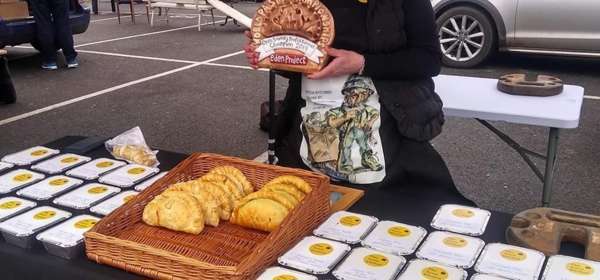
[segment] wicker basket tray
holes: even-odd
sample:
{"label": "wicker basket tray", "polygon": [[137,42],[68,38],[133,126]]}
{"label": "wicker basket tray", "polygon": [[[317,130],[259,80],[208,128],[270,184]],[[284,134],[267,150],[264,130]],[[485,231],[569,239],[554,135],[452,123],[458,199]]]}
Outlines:
{"label": "wicker basket tray", "polygon": [[[254,278],[267,266],[275,262],[277,258],[326,219],[330,212],[328,178],[317,173],[257,163],[252,161],[212,154],[193,154],[135,198],[103,219],[85,235],[86,253],[91,260],[119,268],[151,278],[162,279],[249,279]],[[199,235],[180,233],[157,227],[151,227],[142,222],[143,207],[171,184],[197,178],[208,172],[214,166],[229,165],[234,166],[242,171],[255,188],[259,188],[268,181],[280,175],[295,175],[301,177],[314,188],[287,217],[278,229],[270,233],[248,229],[224,222],[217,227],[208,227]]]}

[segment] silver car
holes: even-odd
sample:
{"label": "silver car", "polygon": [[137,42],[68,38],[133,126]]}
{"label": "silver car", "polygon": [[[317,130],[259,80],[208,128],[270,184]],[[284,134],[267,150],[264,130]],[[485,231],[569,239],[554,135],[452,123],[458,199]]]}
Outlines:
{"label": "silver car", "polygon": [[571,0],[567,1],[555,0],[431,0],[435,12],[444,64],[453,67],[467,68],[478,65],[497,51],[591,57],[600,57],[600,0]]}

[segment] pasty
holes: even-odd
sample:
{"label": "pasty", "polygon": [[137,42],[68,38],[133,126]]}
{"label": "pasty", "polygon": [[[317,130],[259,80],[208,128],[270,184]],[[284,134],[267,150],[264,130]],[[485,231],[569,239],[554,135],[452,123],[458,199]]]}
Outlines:
{"label": "pasty", "polygon": [[215,227],[219,225],[220,217],[220,213],[219,200],[216,198],[209,192],[207,190],[200,187],[194,187],[193,182],[184,182],[175,184],[169,187],[164,193],[176,191],[182,191],[187,192],[195,197],[201,203],[204,216],[204,221],[205,225],[209,225]]}
{"label": "pasty", "polygon": [[261,191],[263,190],[278,191],[282,191],[287,193],[293,196],[299,201],[300,201],[304,198],[305,194],[294,187],[290,185],[281,184],[277,183],[269,183],[262,188]]}
{"label": "pasty", "polygon": [[210,182],[206,182],[199,180],[193,181],[193,188],[203,188],[213,195],[219,201],[219,205],[221,209],[220,218],[223,220],[228,220],[230,219],[234,204],[234,199],[232,194],[225,191],[222,187]]}
{"label": "pasty", "polygon": [[273,200],[260,198],[260,199],[251,200],[239,206],[233,214],[231,218],[231,222],[241,226],[265,231],[270,232],[276,229],[288,214],[290,212],[283,205]]}
{"label": "pasty", "polygon": [[312,188],[307,182],[300,178],[292,175],[283,175],[285,176],[280,176],[272,180],[266,184],[266,186],[270,184],[281,184],[290,185],[295,187],[299,190],[305,194],[311,193],[312,189]]}
{"label": "pasty", "polygon": [[228,192],[233,194],[236,200],[241,198],[245,195],[241,184],[238,185],[237,181],[230,175],[225,175],[213,173],[209,173],[201,177],[200,180],[206,182],[211,182],[216,184],[224,188]]}
{"label": "pasty", "polygon": [[297,206],[296,200],[288,194],[281,192],[276,192],[265,190],[267,191],[259,191],[251,194],[245,197],[239,201],[238,205],[244,205],[247,201],[264,198],[265,199],[269,199],[275,201],[279,203],[285,207],[290,211]]}
{"label": "pasty", "polygon": [[140,146],[132,145],[115,145],[112,152],[115,157],[120,158],[139,164],[147,166],[152,166],[156,165],[157,161],[156,156],[150,151],[144,147]]}
{"label": "pasty", "polygon": [[180,192],[172,191],[156,196],[145,208],[143,214],[143,221],[148,224],[154,226],[161,226],[172,230],[195,234],[199,234],[204,228],[204,217],[201,204],[194,196],[186,192]]}
{"label": "pasty", "polygon": [[235,181],[242,186],[244,194],[249,194],[255,191],[254,190],[254,189],[243,173],[238,169],[234,167],[230,166],[220,166],[212,169],[209,173],[213,173],[231,176]]}

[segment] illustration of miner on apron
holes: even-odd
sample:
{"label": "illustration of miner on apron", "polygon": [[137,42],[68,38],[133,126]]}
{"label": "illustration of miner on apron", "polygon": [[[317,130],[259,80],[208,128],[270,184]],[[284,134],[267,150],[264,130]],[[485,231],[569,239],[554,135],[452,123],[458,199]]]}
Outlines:
{"label": "illustration of miner on apron", "polygon": [[374,181],[376,177],[380,177],[385,174],[376,175],[372,172],[382,173],[383,163],[377,155],[381,155],[381,144],[378,132],[380,113],[377,93],[371,79],[356,75],[351,75],[343,83],[343,87],[329,91],[316,91],[319,95],[306,96],[308,100],[315,100],[322,103],[324,99],[333,101],[338,100],[336,105],[325,108],[321,105],[311,103],[306,108],[314,108],[309,113],[308,109],[303,117],[303,124],[302,131],[305,137],[308,153],[307,161],[312,167],[320,170],[334,178],[351,180],[361,174],[361,181]]}
{"label": "illustration of miner on apron", "polygon": [[361,158],[361,163],[363,167],[374,171],[380,171],[382,167],[377,158],[373,156],[373,151],[369,144],[369,140],[371,136],[373,124],[379,117],[379,113],[375,108],[368,106],[365,102],[373,92],[372,85],[367,84],[367,81],[359,76],[351,76],[346,82],[342,91],[344,98],[344,102],[341,107],[332,109],[327,112],[326,117],[329,126],[339,129],[340,149],[340,157],[338,161],[338,169],[341,173],[350,174],[354,172],[352,157],[352,149],[354,142],[358,145]]}

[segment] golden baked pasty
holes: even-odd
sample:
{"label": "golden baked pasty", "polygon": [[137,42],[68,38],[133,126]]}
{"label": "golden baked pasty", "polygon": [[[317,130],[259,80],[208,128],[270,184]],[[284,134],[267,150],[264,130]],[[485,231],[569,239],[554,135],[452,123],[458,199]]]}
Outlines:
{"label": "golden baked pasty", "polygon": [[235,200],[232,194],[225,191],[222,187],[210,182],[206,182],[199,180],[194,181],[194,187],[203,188],[213,195],[219,202],[219,205],[221,209],[220,216],[221,220],[229,220],[231,216],[231,213],[233,210]]}
{"label": "golden baked pasty", "polygon": [[264,198],[265,199],[269,199],[275,201],[279,203],[285,207],[290,211],[297,206],[296,200],[292,197],[291,199],[289,194],[286,195],[282,192],[262,191],[262,190],[251,194],[245,197],[237,203],[240,205],[244,205],[247,201]]}
{"label": "golden baked pasty", "polygon": [[257,199],[251,200],[239,205],[232,215],[230,222],[241,226],[265,231],[270,232],[274,230],[278,227],[288,214],[289,212],[287,208],[274,200],[261,198]]}
{"label": "golden baked pasty", "polygon": [[144,209],[142,220],[149,225],[165,227],[172,230],[195,234],[199,234],[204,228],[204,218],[201,204],[196,198],[187,192],[179,191],[172,191],[156,196]]}
{"label": "golden baked pasty", "polygon": [[187,192],[195,197],[201,203],[204,216],[204,221],[205,225],[209,225],[215,227],[219,225],[220,219],[220,212],[219,201],[207,190],[192,182],[176,183],[163,192],[165,193],[175,191],[182,191]]}
{"label": "golden baked pasty", "polygon": [[229,176],[232,179],[238,184],[242,186],[243,191],[245,195],[252,193],[254,189],[251,184],[247,179],[245,175],[238,169],[234,167],[230,166],[220,166],[212,169],[209,173],[220,174]]}
{"label": "golden baked pasty", "polygon": [[281,184],[290,185],[295,187],[299,190],[305,194],[311,193],[312,189],[312,188],[307,182],[300,178],[292,175],[283,175],[285,176],[280,176],[272,180],[265,185],[274,184]]}
{"label": "golden baked pasty", "polygon": [[323,67],[327,59],[325,48],[332,44],[335,31],[333,17],[327,7],[317,0],[265,0],[263,4],[257,11],[253,19],[251,28],[252,38],[252,43],[259,55],[258,67],[309,73],[317,72]]}
{"label": "golden baked pasty", "polygon": [[224,188],[228,192],[233,194],[236,200],[241,198],[245,195],[242,187],[240,183],[238,187],[237,179],[233,179],[233,176],[229,175],[225,175],[214,173],[210,173],[205,175],[200,178],[201,181],[214,183]]}
{"label": "golden baked pasty", "polygon": [[293,202],[293,205],[296,206],[300,203],[300,200],[295,197],[289,193],[284,191],[278,190],[262,190],[260,191],[271,192],[278,194],[278,195],[283,197],[287,200]]}
{"label": "golden baked pasty", "polygon": [[157,162],[156,156],[150,151],[144,147],[140,146],[132,145],[114,145],[112,153],[116,158],[121,158],[135,163],[147,166],[154,166]]}
{"label": "golden baked pasty", "polygon": [[293,186],[284,184],[275,183],[271,183],[266,185],[260,190],[281,191],[285,192],[293,196],[299,201],[301,201],[305,196],[305,194]]}

